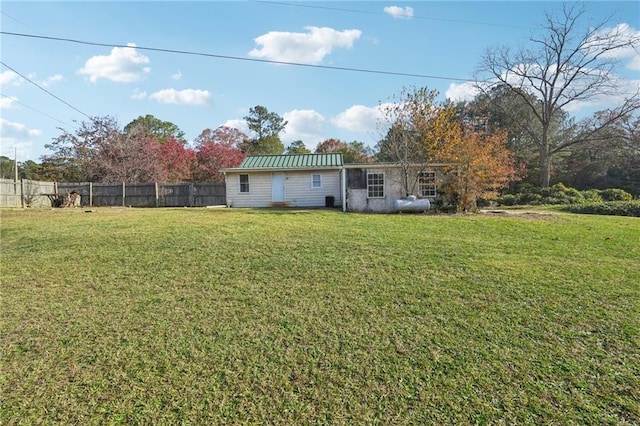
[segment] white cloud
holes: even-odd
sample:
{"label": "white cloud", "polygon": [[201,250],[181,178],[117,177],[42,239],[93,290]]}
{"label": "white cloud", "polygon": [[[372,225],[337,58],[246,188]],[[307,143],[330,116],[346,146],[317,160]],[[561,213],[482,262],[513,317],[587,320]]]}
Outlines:
{"label": "white cloud", "polygon": [[340,31],[330,28],[309,26],[305,28],[308,33],[276,32],[269,32],[254,39],[257,45],[261,46],[250,51],[249,56],[277,61],[313,64],[320,64],[325,57],[332,52],[334,48],[352,48],[354,41],[360,38],[362,32],[356,29]]}
{"label": "white cloud", "polygon": [[634,71],[640,71],[640,55],[637,55],[628,63],[627,68]]}
{"label": "white cloud", "polygon": [[283,114],[283,119],[288,122],[285,131],[282,135],[283,142],[291,142],[297,140],[303,140],[307,145],[314,144],[323,140],[322,125],[325,119],[321,114],[313,110],[293,110]]}
{"label": "white cloud", "polygon": [[596,32],[590,40],[587,40],[586,45],[591,47],[591,43],[595,50],[599,50],[603,45],[602,40],[604,39],[608,41],[611,37],[622,43],[632,43],[629,45],[611,50],[605,53],[602,57],[623,58],[635,56],[639,54],[634,47],[634,44],[637,49],[640,39],[640,31],[633,29],[629,24],[621,23],[614,27],[610,28],[604,28],[600,31]]}
{"label": "white cloud", "polygon": [[8,70],[7,70],[0,73],[0,85],[8,85],[10,84],[16,86],[21,84],[22,80],[18,74],[12,71]]}
{"label": "white cloud", "polygon": [[182,74],[181,71],[178,71],[178,72],[171,75],[171,79],[174,80],[180,80],[182,78]]}
{"label": "white cloud", "polygon": [[7,109],[12,108],[17,99],[16,97],[4,97],[4,96],[0,98],[0,109]]}
{"label": "white cloud", "polygon": [[14,136],[27,137],[36,137],[42,134],[41,130],[37,129],[29,129],[26,125],[19,123],[10,121],[0,117],[0,130],[3,136],[7,135],[10,137]]}
{"label": "white cloud", "polygon": [[384,109],[391,104],[383,104],[373,107],[369,107],[362,105],[355,105],[349,108],[332,119],[332,123],[337,127],[343,129],[356,132],[372,132],[376,131],[384,117]]}
{"label": "white cloud", "polygon": [[25,158],[29,157],[31,149],[34,139],[42,135],[42,131],[38,129],[29,129],[26,125],[19,123],[10,121],[0,117],[0,138],[2,141],[2,150],[1,155],[13,157],[17,149],[19,158]]}
{"label": "white cloud", "polygon": [[600,110],[618,108],[624,101],[624,99],[640,92],[640,80],[628,80],[617,78],[615,82],[616,90],[609,93],[596,96],[586,101],[574,101],[565,106],[563,109],[570,113],[579,113],[586,109]]}
{"label": "white cloud", "polygon": [[173,89],[164,89],[149,95],[149,98],[155,100],[159,103],[198,106],[210,105],[212,96],[210,92],[206,90],[192,89],[177,90]]}
{"label": "white cloud", "polygon": [[246,120],[242,119],[231,119],[226,121],[223,125],[228,127],[237,129],[244,133],[244,134],[249,135],[251,132],[248,127]]}
{"label": "white cloud", "polygon": [[384,8],[384,12],[396,18],[405,19],[410,19],[414,16],[414,12],[413,8],[409,7],[390,6]]}
{"label": "white cloud", "polygon": [[455,101],[472,101],[479,92],[477,88],[471,83],[468,82],[460,84],[455,83],[451,83],[445,93],[446,98]]}
{"label": "white cloud", "polygon": [[134,44],[129,42],[128,47],[114,47],[109,56],[100,55],[94,56],[87,60],[84,67],[77,72],[82,75],[87,75],[90,81],[95,83],[98,79],[103,78],[116,82],[128,83],[142,79],[144,75],[150,73],[150,67],[144,66],[150,62],[149,58],[137,52]]}
{"label": "white cloud", "polygon": [[137,100],[142,100],[146,98],[147,97],[147,93],[146,91],[142,91],[138,88],[135,88],[131,96],[132,99]]}
{"label": "white cloud", "polygon": [[43,87],[47,88],[48,87],[53,83],[63,81],[63,77],[61,74],[57,74],[47,78],[40,83]]}
{"label": "white cloud", "polygon": [[627,68],[636,71],[640,70],[640,30],[636,30],[626,23],[621,23],[614,27],[610,28],[605,28],[594,34],[591,40],[587,41],[587,45],[592,44],[595,52],[602,46],[601,40],[613,37],[622,44],[629,43],[628,45],[615,49],[609,51],[602,55],[603,58],[622,59],[628,59]]}

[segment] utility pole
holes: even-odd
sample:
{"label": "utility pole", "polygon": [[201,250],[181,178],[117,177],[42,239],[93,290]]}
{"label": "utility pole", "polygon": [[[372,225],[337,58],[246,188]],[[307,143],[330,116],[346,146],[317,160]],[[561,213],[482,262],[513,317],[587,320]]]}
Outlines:
{"label": "utility pole", "polygon": [[14,177],[14,181],[17,185],[18,176],[18,172],[17,153],[17,147],[14,147],[14,162],[15,172]]}

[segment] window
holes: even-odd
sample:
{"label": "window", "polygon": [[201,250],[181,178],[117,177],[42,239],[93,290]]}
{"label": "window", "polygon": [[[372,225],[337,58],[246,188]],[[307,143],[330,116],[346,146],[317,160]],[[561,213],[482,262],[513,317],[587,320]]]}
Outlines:
{"label": "window", "polygon": [[240,192],[243,193],[248,193],[249,191],[249,175],[247,174],[240,174],[239,176],[240,188]]}
{"label": "window", "polygon": [[380,198],[384,197],[384,173],[367,173],[367,188],[368,198]]}
{"label": "window", "polygon": [[312,177],[312,188],[321,188],[321,175],[319,174],[313,174]]}
{"label": "window", "polygon": [[436,175],[435,171],[423,171],[419,173],[418,180],[418,185],[419,195],[422,197],[436,197]]}

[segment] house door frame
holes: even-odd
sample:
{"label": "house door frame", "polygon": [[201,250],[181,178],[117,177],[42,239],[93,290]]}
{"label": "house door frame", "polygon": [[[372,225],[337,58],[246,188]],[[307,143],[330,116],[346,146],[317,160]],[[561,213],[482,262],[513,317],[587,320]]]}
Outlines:
{"label": "house door frame", "polygon": [[285,201],[285,172],[273,172],[272,175],[272,202],[277,203],[281,203]]}

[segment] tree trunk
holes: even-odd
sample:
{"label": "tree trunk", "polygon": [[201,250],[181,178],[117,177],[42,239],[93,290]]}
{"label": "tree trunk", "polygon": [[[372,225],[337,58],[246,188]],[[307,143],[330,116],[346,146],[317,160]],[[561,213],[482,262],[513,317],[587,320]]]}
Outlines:
{"label": "tree trunk", "polygon": [[540,184],[542,188],[549,187],[550,179],[550,158],[548,140],[547,131],[545,127],[542,136],[542,142],[539,147],[540,174]]}

